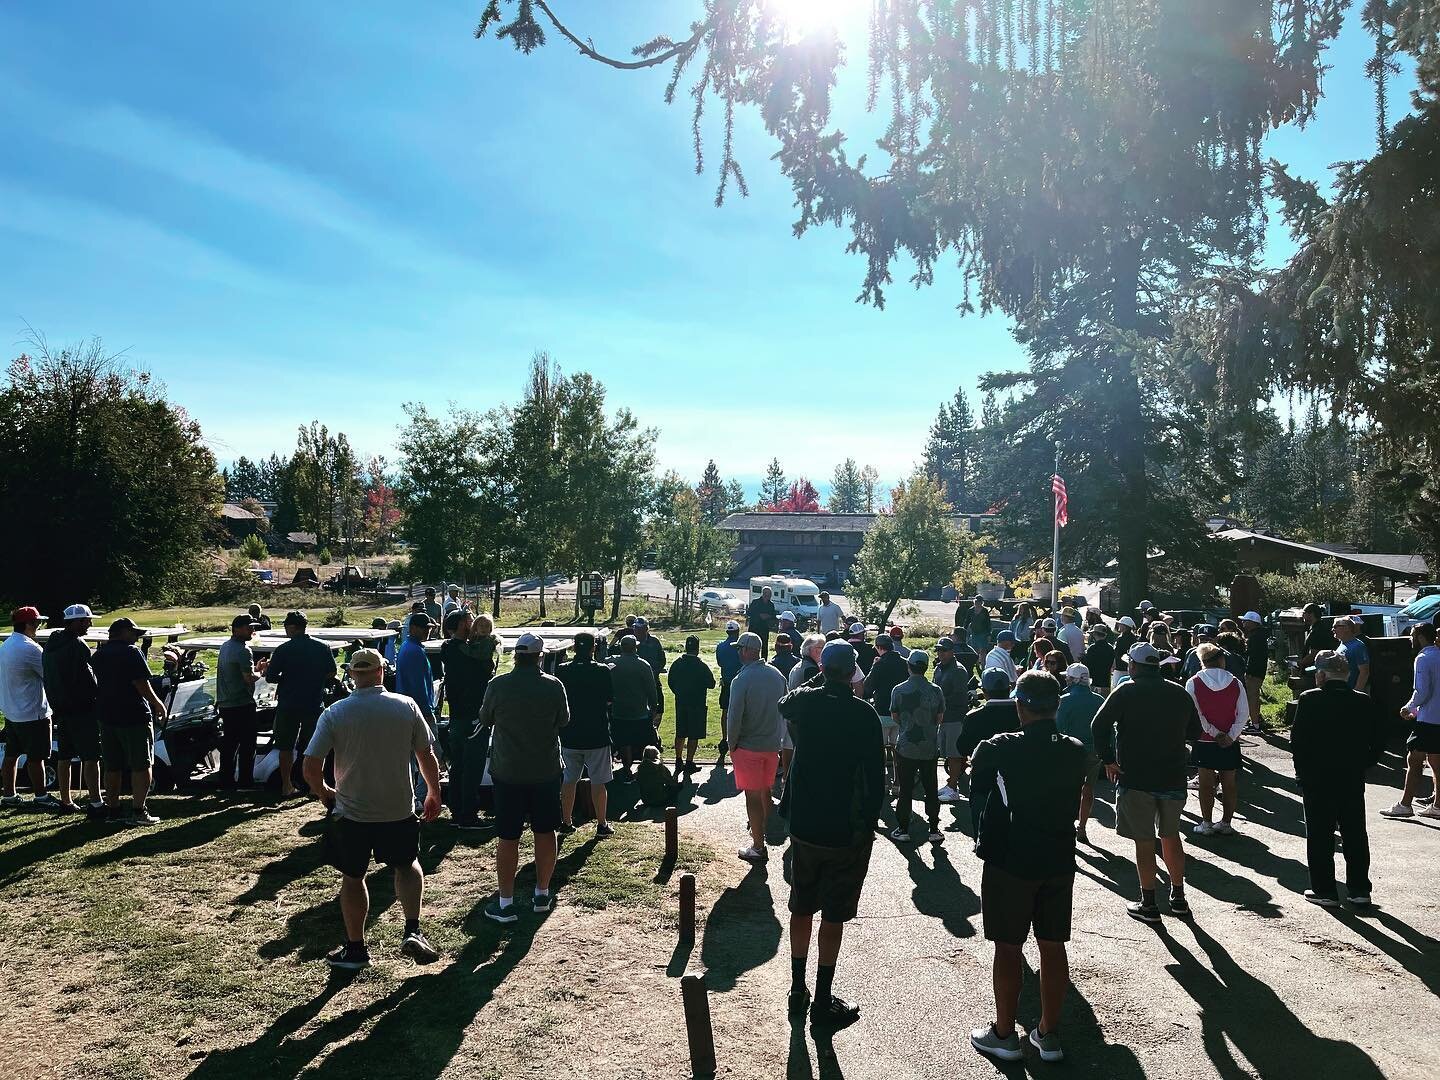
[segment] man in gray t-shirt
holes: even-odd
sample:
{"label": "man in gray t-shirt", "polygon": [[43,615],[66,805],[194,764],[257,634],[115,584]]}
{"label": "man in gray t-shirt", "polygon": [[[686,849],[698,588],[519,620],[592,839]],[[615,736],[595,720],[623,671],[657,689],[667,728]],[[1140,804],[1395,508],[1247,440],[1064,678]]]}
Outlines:
{"label": "man in gray t-shirt", "polygon": [[[369,904],[365,878],[372,857],[394,869],[395,891],[406,916],[401,952],[421,962],[433,961],[439,954],[419,929],[424,874],[418,860],[419,821],[412,812],[414,792],[409,763],[414,756],[427,787],[423,819],[433,822],[441,810],[439,768],[428,726],[413,699],[383,690],[383,661],[376,650],[360,649],[352,656],[349,668],[356,692],[322,712],[304,758],[305,781],[331,811],[326,834],[327,860],[342,873],[340,902],[346,933],[345,943],[326,957],[331,966],[352,971],[369,965],[369,955],[364,936]],[[324,760],[333,752],[335,787],[324,782]]]}
{"label": "man in gray t-shirt", "polygon": [[222,645],[218,653],[216,680],[216,701],[221,723],[219,782],[221,786],[252,787],[257,737],[257,713],[254,691],[256,683],[262,678],[267,665],[265,660],[255,661],[249,643],[259,625],[246,613],[232,619],[231,638]]}

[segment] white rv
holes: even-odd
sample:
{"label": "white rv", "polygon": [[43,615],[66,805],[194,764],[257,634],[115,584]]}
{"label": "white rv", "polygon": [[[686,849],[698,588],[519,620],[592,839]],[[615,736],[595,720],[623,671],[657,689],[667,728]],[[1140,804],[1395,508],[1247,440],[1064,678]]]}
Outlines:
{"label": "white rv", "polygon": [[771,588],[773,601],[779,614],[789,610],[796,615],[798,624],[802,629],[813,628],[818,618],[819,604],[819,588],[812,580],[803,578],[772,576],[768,577],[755,577],[750,580],[750,600],[759,599],[764,586]]}

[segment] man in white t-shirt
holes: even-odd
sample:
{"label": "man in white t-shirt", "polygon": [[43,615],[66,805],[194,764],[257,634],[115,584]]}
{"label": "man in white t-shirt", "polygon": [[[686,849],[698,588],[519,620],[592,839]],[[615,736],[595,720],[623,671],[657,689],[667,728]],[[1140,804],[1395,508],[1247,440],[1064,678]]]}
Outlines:
{"label": "man in white t-shirt", "polygon": [[840,630],[845,622],[841,607],[832,601],[828,592],[822,591],[817,595],[820,602],[817,618],[817,628],[819,633],[823,635]]}
{"label": "man in white t-shirt", "polygon": [[1018,678],[1018,673],[1010,651],[1014,644],[1014,635],[1006,629],[997,635],[997,643],[983,659],[980,670],[997,669],[1004,671],[1013,688]]}
{"label": "man in white t-shirt", "polygon": [[[439,953],[420,930],[419,921],[425,880],[418,858],[420,820],[413,812],[412,754],[426,783],[423,820],[434,821],[440,813],[440,777],[430,729],[417,704],[410,697],[385,691],[382,684],[384,664],[377,650],[360,649],[352,657],[348,668],[356,691],[322,712],[305,752],[304,773],[307,784],[330,811],[325,842],[328,861],[343,874],[339,901],[346,932],[345,943],[325,958],[333,967],[355,971],[370,964],[365,932],[369,901],[365,877],[372,857],[394,869],[395,893],[404,910],[405,922],[401,953],[421,962],[435,961]],[[325,757],[334,751],[335,787],[326,783],[323,771]]]}
{"label": "man in white t-shirt", "polygon": [[0,804],[17,807],[24,802],[16,792],[17,763],[20,756],[25,756],[34,797],[30,804],[36,809],[57,810],[60,802],[46,792],[45,762],[52,756],[52,716],[43,685],[43,649],[35,638],[42,617],[34,606],[24,606],[14,610],[11,620],[13,633],[0,647],[0,711],[6,718],[4,735],[5,754],[0,776],[3,792]]}

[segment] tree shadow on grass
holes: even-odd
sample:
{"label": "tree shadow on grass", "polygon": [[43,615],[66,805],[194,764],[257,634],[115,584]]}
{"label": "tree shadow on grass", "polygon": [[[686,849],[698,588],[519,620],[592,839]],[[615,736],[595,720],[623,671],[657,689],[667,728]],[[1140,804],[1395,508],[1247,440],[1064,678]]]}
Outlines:
{"label": "tree shadow on grass", "polygon": [[[1209,963],[1202,962],[1162,925],[1155,932],[1176,962],[1165,967],[1201,1009],[1202,1043],[1221,1080],[1248,1080],[1255,1075],[1269,1077],[1328,1075],[1354,1080],[1381,1080],[1383,1073],[1365,1051],[1352,1043],[1320,1037],[1289,1009],[1271,987],[1239,966],[1223,946],[1193,922],[1189,929]],[[1249,1063],[1239,1061],[1231,1051],[1232,1044]]]}
{"label": "tree shadow on grass", "polygon": [[713,992],[725,992],[733,989],[740,975],[764,964],[777,953],[781,938],[781,925],[775,914],[766,866],[754,865],[737,886],[726,889],[717,900],[706,917],[700,956],[706,972],[706,983]]}

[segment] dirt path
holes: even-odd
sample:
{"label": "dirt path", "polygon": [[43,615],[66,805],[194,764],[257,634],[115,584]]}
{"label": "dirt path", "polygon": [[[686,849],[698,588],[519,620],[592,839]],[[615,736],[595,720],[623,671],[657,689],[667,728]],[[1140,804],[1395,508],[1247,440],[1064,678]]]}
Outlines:
{"label": "dirt path", "polygon": [[[1396,798],[1395,753],[1375,772],[1368,793],[1376,911],[1367,917],[1307,905],[1301,806],[1283,741],[1247,741],[1238,836],[1187,841],[1193,922],[1170,918],[1155,930],[1126,918],[1122,904],[1136,893],[1131,847],[1112,832],[1113,812],[1099,803],[1092,845],[1079,851],[1071,961],[1075,987],[1067,1001],[1062,1027],[1071,1075],[1118,1078],[1329,1076],[1339,1078],[1426,1076],[1440,1067],[1440,1040],[1434,1036],[1440,980],[1440,898],[1434,888],[1440,829],[1434,821],[1390,822],[1377,815]],[[862,1021],[836,1038],[836,1060],[826,1063],[807,1036],[789,1030],[782,1013],[789,974],[782,848],[772,848],[769,866],[751,870],[735,860],[728,885],[711,908],[695,968],[708,968],[721,1060],[741,1076],[843,1076],[851,1080],[991,1076],[997,1068],[970,1050],[967,1032],[991,1018],[990,950],[983,938],[978,894],[981,866],[971,851],[966,804],[947,811],[943,848],[878,840],[859,918],[848,931],[836,989],[862,1004]],[[682,828],[732,851],[742,839],[743,809],[728,777],[707,774]],[[1021,1005],[1022,1025],[1038,1016],[1037,981],[1028,977]],[[1032,1056],[1009,1075],[1054,1073]]]}

